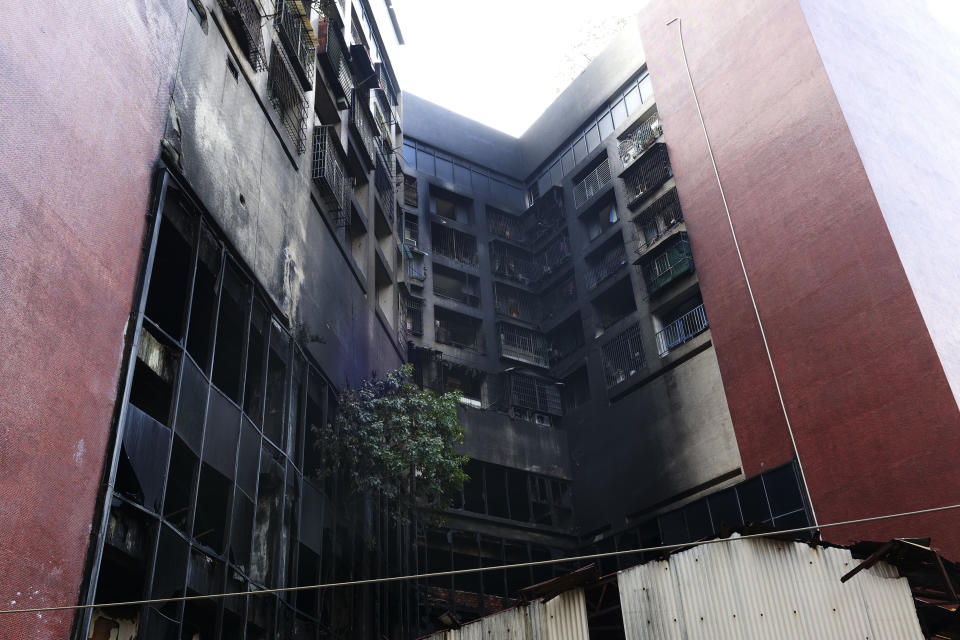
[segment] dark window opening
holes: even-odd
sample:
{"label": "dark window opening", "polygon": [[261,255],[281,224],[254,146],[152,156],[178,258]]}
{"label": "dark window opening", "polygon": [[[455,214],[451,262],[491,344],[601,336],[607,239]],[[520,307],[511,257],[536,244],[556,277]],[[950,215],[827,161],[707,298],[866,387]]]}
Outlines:
{"label": "dark window opening", "polygon": [[231,480],[234,478],[236,453],[240,435],[240,427],[241,415],[239,410],[219,392],[213,392],[210,398],[210,405],[208,413],[203,452],[203,461]]}
{"label": "dark window opening", "polygon": [[[184,595],[184,587],[186,580],[187,563],[189,550],[188,543],[171,529],[161,525],[156,558],[156,566],[163,569],[154,572],[151,598],[156,599],[175,598]],[[180,620],[181,602],[169,602],[158,605],[159,611],[166,617],[173,620]]]}
{"label": "dark window opening", "polygon": [[228,519],[230,512],[230,500],[232,492],[232,485],[229,479],[207,464],[202,464],[201,468],[194,527],[194,539],[219,554],[224,550]]}
{"label": "dark window opening", "polygon": [[306,400],[305,421],[306,446],[305,444],[303,471],[305,477],[319,480],[324,470],[323,455],[320,436],[324,425],[324,418],[323,411],[326,400],[326,389],[324,384],[317,374],[312,371],[310,373]]}
{"label": "dark window opening", "polygon": [[269,315],[265,306],[259,298],[254,298],[248,337],[248,343],[246,377],[244,399],[244,411],[256,425],[261,425],[264,391],[264,368],[266,360],[267,336],[270,324]]}
{"label": "dark window opening", "polygon": [[195,451],[199,451],[202,443],[208,392],[208,385],[201,371],[188,359],[184,359],[179,398],[177,405],[175,430]]}
{"label": "dark window opening", "polygon": [[434,254],[470,267],[477,267],[479,263],[476,238],[469,234],[437,224],[431,224],[431,246]]}
{"label": "dark window opening", "polygon": [[180,357],[180,352],[158,339],[145,324],[141,331],[129,401],[156,420],[165,425],[169,422],[173,393]]}
{"label": "dark window opening", "polygon": [[438,343],[445,344],[459,348],[476,352],[483,353],[484,346],[481,320],[436,306],[434,311],[435,321],[435,338]]}
{"label": "dark window opening", "polygon": [[150,284],[144,313],[169,335],[178,340],[182,337],[184,315],[189,292],[197,219],[189,215],[173,195],[167,202],[161,219]]}
{"label": "dark window opening", "polygon": [[187,350],[205,372],[209,371],[210,358],[217,299],[216,282],[221,270],[221,256],[220,245],[212,233],[205,225],[201,225],[198,256],[190,316],[190,323],[187,344]]}
{"label": "dark window opening", "polygon": [[[446,219],[465,224],[471,224],[473,220],[472,201],[447,192],[442,192],[435,189],[431,189],[431,213]],[[438,160],[438,170],[440,167],[440,163],[446,161]],[[467,181],[469,185],[469,177]]]}
{"label": "dark window opening", "polygon": [[198,457],[182,439],[175,437],[171,454],[164,505],[164,518],[171,524],[185,534],[190,534],[191,507],[199,463]]}
{"label": "dark window opening", "polygon": [[600,328],[605,330],[637,310],[633,290],[629,277],[625,277],[598,296],[592,302]]}
{"label": "dark window opening", "polygon": [[579,311],[547,333],[547,338],[549,345],[549,355],[550,365],[553,366],[563,359],[570,355],[584,345],[584,331]]}
{"label": "dark window opening", "polygon": [[251,546],[253,535],[254,505],[252,501],[241,492],[236,491],[233,508],[229,557],[232,563],[243,572],[250,572],[250,562]]}
{"label": "dark window opening", "polygon": [[565,411],[569,411],[585,404],[590,401],[589,377],[585,366],[578,369],[563,379],[563,398]]}
{"label": "dark window opening", "polygon": [[163,491],[163,479],[169,446],[169,430],[148,415],[132,407],[128,407],[120,459],[115,484],[116,491],[122,495],[154,512],[159,512]]}
{"label": "dark window opening", "polygon": [[433,267],[433,290],[435,295],[471,306],[476,307],[480,305],[480,285],[479,278],[461,271],[438,264]]}
{"label": "dark window opening", "polygon": [[488,466],[485,474],[488,514],[494,516],[504,518],[509,518],[510,514],[508,502],[506,471],[503,467]]}
{"label": "dark window opening", "polygon": [[250,285],[231,262],[227,264],[224,272],[216,340],[215,359],[213,370],[213,383],[236,402],[240,403],[242,373],[243,369],[243,346],[248,318]]}
{"label": "dark window opening", "polygon": [[284,480],[284,469],[277,459],[277,455],[267,444],[262,448],[259,485],[254,533],[253,552],[251,564],[251,577],[254,581],[269,587],[278,587],[283,554],[280,537],[282,522],[282,515]]}
{"label": "dark window opening", "polygon": [[263,426],[265,436],[283,450],[285,446],[284,437],[284,410],[286,402],[285,397],[290,354],[290,342],[289,338],[278,325],[273,323],[271,332],[266,393],[266,407]]}

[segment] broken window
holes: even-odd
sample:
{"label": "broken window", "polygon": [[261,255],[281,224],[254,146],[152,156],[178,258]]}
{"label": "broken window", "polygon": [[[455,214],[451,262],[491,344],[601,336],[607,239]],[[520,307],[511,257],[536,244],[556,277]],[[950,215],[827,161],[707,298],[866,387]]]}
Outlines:
{"label": "broken window", "polygon": [[170,460],[164,505],[164,518],[171,524],[187,535],[190,531],[191,507],[199,463],[198,455],[179,437],[175,437]]}
{"label": "broken window", "polygon": [[206,225],[201,225],[196,270],[190,315],[189,331],[187,342],[187,350],[204,371],[209,371],[209,367],[217,300],[217,280],[222,264],[220,245]]}
{"label": "broken window", "polygon": [[230,500],[232,493],[232,483],[229,479],[210,465],[203,463],[201,467],[194,526],[194,539],[199,543],[211,549],[218,554],[223,553],[225,544],[228,518],[230,513]]}
{"label": "broken window", "polygon": [[286,399],[285,395],[287,383],[287,377],[290,354],[290,342],[288,337],[275,321],[271,326],[266,393],[266,405],[263,425],[264,435],[282,449],[284,448],[284,411]]}
{"label": "broken window", "polygon": [[208,392],[208,385],[205,378],[199,369],[188,358],[183,360],[183,369],[176,415],[175,431],[194,451],[199,451],[202,443]]}
{"label": "broken window", "polygon": [[254,496],[256,492],[256,485],[259,468],[259,458],[261,439],[259,434],[249,420],[244,419],[242,424],[239,447],[236,478],[238,486],[250,497]]}
{"label": "broken window", "polygon": [[179,351],[168,343],[158,338],[145,324],[141,331],[130,394],[130,402],[158,421],[165,425],[169,424],[170,413],[180,356]]}
{"label": "broken window", "polygon": [[269,587],[278,586],[282,564],[281,534],[284,479],[284,469],[279,460],[280,454],[264,442],[261,453],[261,461],[254,533],[253,538],[253,553],[251,561],[251,578],[256,582]]}
{"label": "broken window", "polygon": [[241,571],[250,572],[250,557],[253,532],[254,504],[242,491],[237,490],[234,497],[229,555],[230,561],[238,567]]}
{"label": "broken window", "polygon": [[[170,528],[162,525],[160,528],[156,559],[156,566],[163,569],[154,572],[153,583],[151,594],[151,599],[159,599],[176,598],[184,595],[184,587],[186,580],[186,573],[189,548],[187,541]],[[168,602],[157,605],[159,611],[164,616],[173,620],[179,620],[182,602]]]}
{"label": "broken window", "polygon": [[303,471],[305,478],[320,479],[323,468],[323,453],[320,446],[320,435],[324,422],[323,410],[326,400],[325,386],[323,381],[315,371],[311,370],[309,377],[305,413],[305,441]]}
{"label": "broken window", "polygon": [[203,452],[203,460],[223,475],[232,480],[235,474],[235,463],[237,446],[239,441],[240,421],[240,411],[220,393],[214,391],[210,398],[210,407],[208,412]]}
{"label": "broken window", "polygon": [[161,220],[145,311],[146,316],[172,338],[179,340],[183,334],[183,320],[190,286],[196,218],[190,216],[177,198],[171,195],[166,202]]}
{"label": "broken window", "polygon": [[213,369],[213,383],[230,397],[235,402],[240,403],[242,374],[243,370],[243,347],[248,317],[250,285],[231,261],[227,263],[224,271],[217,330],[215,357]]}
{"label": "broken window", "polygon": [[244,411],[256,425],[261,425],[264,391],[264,368],[266,360],[267,339],[269,328],[269,314],[258,296],[253,303],[248,340],[247,367],[244,400]]}
{"label": "broken window", "polygon": [[163,480],[169,445],[169,430],[148,415],[131,406],[128,408],[121,452],[115,483],[115,490],[122,495],[154,512],[159,512],[163,490]]}

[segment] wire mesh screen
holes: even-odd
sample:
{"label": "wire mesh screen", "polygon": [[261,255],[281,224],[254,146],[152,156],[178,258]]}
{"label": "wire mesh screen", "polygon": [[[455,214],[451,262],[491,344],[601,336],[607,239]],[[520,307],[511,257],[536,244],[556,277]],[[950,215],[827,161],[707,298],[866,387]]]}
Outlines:
{"label": "wire mesh screen", "polygon": [[546,368],[549,364],[547,339],[540,333],[527,328],[509,324],[500,323],[500,356],[539,366]]}
{"label": "wire mesh screen", "polygon": [[665,143],[655,143],[645,155],[631,165],[624,176],[627,193],[628,206],[633,209],[638,206],[673,175]]}
{"label": "wire mesh screen", "polygon": [[511,405],[553,415],[562,415],[562,406],[560,394],[556,384],[529,376],[519,375],[511,375]]}
{"label": "wire mesh screen", "polygon": [[672,189],[656,200],[652,204],[641,211],[633,220],[635,228],[634,237],[637,243],[636,253],[643,253],[683,220],[683,216],[676,189]]}
{"label": "wire mesh screen", "polygon": [[654,144],[662,134],[662,129],[658,113],[654,113],[651,117],[641,123],[637,129],[629,134],[625,139],[620,140],[618,149],[623,166],[627,167],[641,155],[647,149]]}
{"label": "wire mesh screen", "polygon": [[344,52],[346,48],[340,28],[340,23],[330,15],[320,18],[317,29],[318,37],[318,52],[320,61],[324,68],[334,91],[341,99],[346,99],[350,96],[353,89],[352,75],[349,69]]}
{"label": "wire mesh screen", "polygon": [[348,191],[349,185],[346,175],[344,164],[337,150],[336,129],[332,126],[322,126],[314,128],[313,164],[312,177],[331,202],[335,203],[338,214],[336,220],[339,226],[345,226],[347,218],[346,211],[346,203],[349,196]]}
{"label": "wire mesh screen", "polygon": [[587,261],[588,270],[586,279],[587,289],[590,290],[594,289],[613,274],[619,271],[620,268],[627,263],[626,248],[618,242],[595,257]]}
{"label": "wire mesh screen", "polygon": [[612,177],[608,158],[604,158],[602,162],[582,179],[574,185],[574,201],[575,207],[579,207],[583,205],[601,190],[605,185],[611,181]]}
{"label": "wire mesh screen", "polygon": [[296,0],[283,0],[278,7],[275,26],[281,41],[286,48],[304,90],[308,91],[312,88],[316,57],[316,39],[309,18],[310,5]]}

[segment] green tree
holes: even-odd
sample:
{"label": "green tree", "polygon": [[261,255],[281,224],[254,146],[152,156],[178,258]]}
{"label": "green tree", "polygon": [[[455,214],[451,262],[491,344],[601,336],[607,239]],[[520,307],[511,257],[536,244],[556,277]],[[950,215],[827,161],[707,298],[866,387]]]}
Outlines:
{"label": "green tree", "polygon": [[344,390],[339,399],[339,410],[334,421],[321,428],[317,444],[328,460],[327,473],[344,473],[353,492],[359,494],[378,493],[391,501],[394,516],[402,520],[417,503],[438,503],[445,506],[468,478],[462,468],[468,458],[456,454],[454,446],[462,442],[464,433],[458,417],[459,392],[450,392],[439,395],[430,390],[422,389],[412,382],[413,365],[407,364],[383,377],[365,381],[358,388]]}

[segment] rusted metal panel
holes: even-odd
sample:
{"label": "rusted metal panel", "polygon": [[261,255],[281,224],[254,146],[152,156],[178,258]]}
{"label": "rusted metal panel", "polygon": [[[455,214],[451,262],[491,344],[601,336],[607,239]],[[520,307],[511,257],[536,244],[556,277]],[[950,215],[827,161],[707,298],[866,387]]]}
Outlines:
{"label": "rusted metal panel", "polygon": [[844,585],[839,579],[858,564],[849,550],[773,540],[750,540],[700,546],[677,554],[666,561],[653,562],[621,572],[618,577],[626,636],[629,640],[704,640],[756,638],[847,638],[923,638],[907,579],[899,577],[895,568],[880,561]]}

